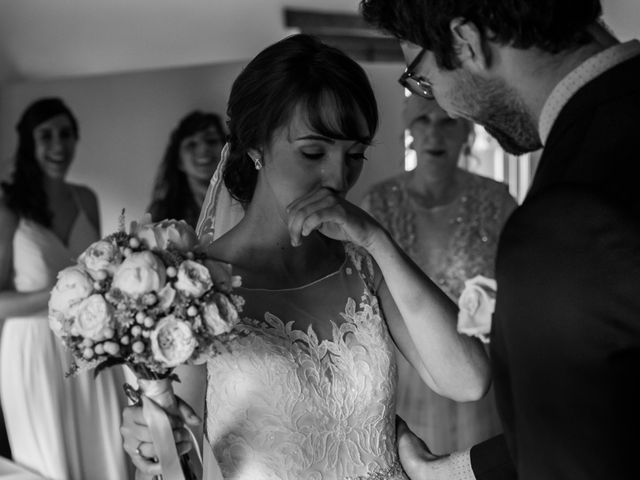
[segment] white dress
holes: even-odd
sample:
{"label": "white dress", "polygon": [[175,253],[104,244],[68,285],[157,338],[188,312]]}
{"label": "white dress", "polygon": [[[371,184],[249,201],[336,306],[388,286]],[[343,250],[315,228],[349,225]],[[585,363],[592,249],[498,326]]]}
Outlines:
{"label": "white dress", "polygon": [[[208,361],[206,434],[225,479],[242,480],[282,479],[299,480],[407,480],[398,461],[395,430],[395,410],[396,368],[393,344],[376,298],[376,289],[381,276],[374,274],[372,259],[348,244],[344,262],[339,271],[303,287],[279,290],[239,288],[237,293],[245,298],[242,325],[247,335],[232,342],[229,349]],[[319,338],[310,323],[324,322],[332,327],[330,338]]]}
{"label": "white dress", "polygon": [[[7,319],[2,334],[0,350],[0,394],[13,458],[15,462],[36,472],[49,479],[60,480],[120,480],[128,478],[126,463],[119,430],[122,403],[120,371],[112,369],[104,370],[95,380],[91,371],[72,378],[63,378],[69,364],[69,355],[49,328],[46,310],[26,317]],[[52,231],[35,222],[24,219],[20,220],[13,239],[14,284],[17,291],[27,292],[40,290],[51,285],[58,271],[72,264],[76,257],[99,236],[81,208],[70,233],[68,246],[64,245]]]}

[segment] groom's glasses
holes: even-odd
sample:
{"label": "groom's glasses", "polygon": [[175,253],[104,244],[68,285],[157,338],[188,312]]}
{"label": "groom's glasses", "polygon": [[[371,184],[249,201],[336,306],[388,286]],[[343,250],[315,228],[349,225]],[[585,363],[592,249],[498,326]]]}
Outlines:
{"label": "groom's glasses", "polygon": [[427,49],[423,48],[406,69],[398,81],[401,85],[412,93],[429,100],[433,100],[435,99],[432,88],[432,84],[422,76],[416,74],[415,71]]}

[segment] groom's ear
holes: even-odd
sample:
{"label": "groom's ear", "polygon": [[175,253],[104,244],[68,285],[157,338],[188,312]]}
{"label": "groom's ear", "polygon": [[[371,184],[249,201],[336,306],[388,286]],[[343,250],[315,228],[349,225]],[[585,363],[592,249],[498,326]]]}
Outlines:
{"label": "groom's ear", "polygon": [[464,68],[475,73],[480,73],[487,70],[491,67],[491,49],[485,37],[475,24],[461,17],[451,19],[450,28],[452,35],[454,51],[458,61]]}

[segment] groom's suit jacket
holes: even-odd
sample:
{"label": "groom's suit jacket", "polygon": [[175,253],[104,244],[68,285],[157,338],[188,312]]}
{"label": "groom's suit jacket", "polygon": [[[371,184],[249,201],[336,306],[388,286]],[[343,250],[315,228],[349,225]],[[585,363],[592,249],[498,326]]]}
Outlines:
{"label": "groom's suit jacket", "polygon": [[491,341],[491,353],[497,401],[506,434],[472,448],[471,463],[478,480],[512,479],[534,480],[640,479],[640,57],[635,57],[612,68],[581,88],[566,104],[553,125],[528,197],[506,223],[499,245],[496,269],[498,294]]}

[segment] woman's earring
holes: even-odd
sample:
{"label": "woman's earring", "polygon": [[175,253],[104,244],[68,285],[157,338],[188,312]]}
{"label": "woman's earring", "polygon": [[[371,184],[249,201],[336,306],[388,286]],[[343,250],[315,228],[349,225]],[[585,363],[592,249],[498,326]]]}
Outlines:
{"label": "woman's earring", "polygon": [[254,164],[256,170],[260,170],[262,167],[262,163],[260,159],[260,157],[252,157]]}

